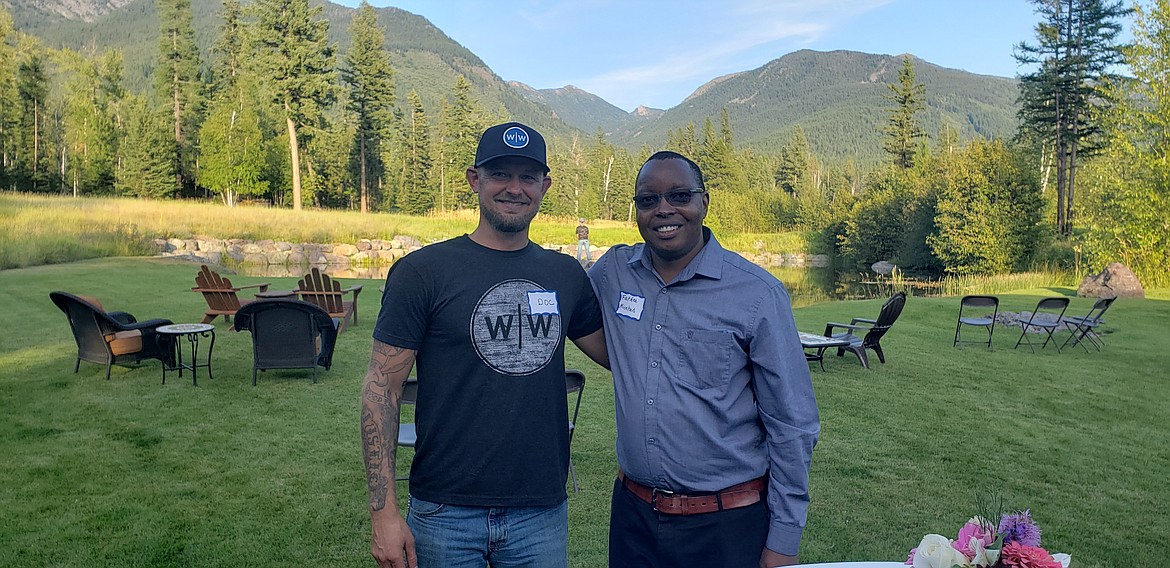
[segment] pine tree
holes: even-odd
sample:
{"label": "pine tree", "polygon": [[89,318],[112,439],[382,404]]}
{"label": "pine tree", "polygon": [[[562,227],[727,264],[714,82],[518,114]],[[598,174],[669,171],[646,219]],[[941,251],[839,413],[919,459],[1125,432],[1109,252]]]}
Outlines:
{"label": "pine tree", "polygon": [[363,0],[353,19],[349,32],[352,39],[352,45],[346,56],[346,68],[341,70],[342,78],[350,87],[347,109],[356,115],[359,177],[360,209],[363,214],[369,211],[369,187],[371,179],[381,179],[383,172],[380,148],[383,138],[389,136],[393,125],[395,104],[394,71],[391,66],[388,52],[384,49],[385,37],[378,24],[376,10]]}
{"label": "pine tree", "polygon": [[1037,44],[1020,43],[1014,55],[1020,64],[1037,65],[1035,70],[1020,77],[1021,134],[1037,136],[1053,153],[1056,170],[1057,230],[1063,237],[1071,234],[1078,155],[1083,158],[1098,152],[1101,148],[1099,117],[1114,104],[1101,87],[1112,77],[1111,67],[1122,61],[1121,46],[1118,40],[1122,25],[1117,21],[1129,13],[1120,0],[1031,0],[1042,20],[1036,27]]}
{"label": "pine tree", "polygon": [[154,74],[157,95],[169,112],[173,129],[173,142],[172,149],[176,179],[176,192],[181,193],[192,188],[194,181],[193,168],[195,163],[193,142],[197,128],[202,104],[202,86],[199,79],[200,63],[198,51],[195,41],[190,0],[158,0],[160,26],[159,51],[159,62]]}
{"label": "pine tree", "polygon": [[243,8],[238,0],[222,0],[221,21],[220,32],[212,47],[211,52],[217,56],[213,70],[213,92],[217,94],[223,91],[231,91],[235,89],[238,78],[242,71],[242,59],[244,55],[244,46],[242,22]]}
{"label": "pine tree", "polygon": [[130,95],[124,103],[123,128],[120,145],[120,165],[115,174],[115,190],[118,194],[138,197],[161,198],[172,194],[175,174],[173,160],[168,150],[168,122],[151,111],[145,99],[136,95]]}
{"label": "pine tree", "polygon": [[49,90],[49,85],[44,66],[44,57],[39,53],[33,53],[18,65],[16,80],[20,107],[17,128],[19,140],[16,155],[16,172],[19,182],[33,191],[40,189],[47,189],[47,179],[50,166],[46,164],[47,147],[45,133],[47,122],[45,105]]}
{"label": "pine tree", "polygon": [[16,86],[17,63],[15,42],[16,38],[12,17],[2,5],[0,5],[0,187],[10,187],[13,183],[13,163],[17,138],[16,133],[19,122],[20,99]]}
{"label": "pine tree", "polygon": [[775,173],[776,186],[791,197],[796,197],[804,193],[808,186],[809,170],[812,157],[808,140],[802,128],[798,125],[794,128],[793,133],[788,143],[781,147],[779,154],[779,164]]}
{"label": "pine tree", "polygon": [[405,177],[398,205],[403,212],[411,214],[424,214],[434,206],[434,197],[429,184],[431,165],[429,127],[421,99],[413,89],[408,95],[408,103],[411,112],[406,127],[404,155],[405,160],[404,169]]}
{"label": "pine tree", "polygon": [[479,136],[485,128],[483,113],[472,96],[470,83],[462,75],[457,78],[450,100],[445,102],[441,110],[437,160],[435,164],[439,187],[438,207],[441,211],[452,208],[474,208],[477,203],[476,196],[468,190],[464,172],[474,161],[475,151]]}
{"label": "pine tree", "polygon": [[253,36],[256,53],[255,61],[262,75],[269,78],[272,99],[283,111],[288,137],[294,211],[302,208],[301,157],[299,134],[304,135],[307,128],[317,125],[323,118],[322,108],[333,103],[335,97],[334,74],[334,48],[327,40],[328,22],[321,17],[323,8],[319,5],[310,8],[307,0],[257,0],[250,6],[257,19]]}
{"label": "pine tree", "polygon": [[894,105],[890,112],[887,126],[883,130],[886,140],[883,146],[886,152],[892,155],[894,164],[905,170],[913,167],[915,154],[918,150],[918,140],[925,135],[916,115],[925,109],[925,86],[917,82],[914,68],[909,56],[903,58],[903,64],[898,73],[898,82],[887,85],[890,93],[884,97]]}

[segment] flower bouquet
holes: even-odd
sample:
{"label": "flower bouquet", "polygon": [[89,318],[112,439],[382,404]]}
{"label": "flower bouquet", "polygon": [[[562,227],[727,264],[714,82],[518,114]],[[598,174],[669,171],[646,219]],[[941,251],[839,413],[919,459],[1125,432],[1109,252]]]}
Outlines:
{"label": "flower bouquet", "polygon": [[918,546],[910,551],[906,564],[919,568],[1068,568],[1072,557],[1066,554],[1051,554],[1040,546],[1040,530],[1031,517],[1029,509],[1021,512],[1000,515],[998,524],[991,523],[983,516],[973,517],[962,526],[955,540],[936,534],[927,534]]}

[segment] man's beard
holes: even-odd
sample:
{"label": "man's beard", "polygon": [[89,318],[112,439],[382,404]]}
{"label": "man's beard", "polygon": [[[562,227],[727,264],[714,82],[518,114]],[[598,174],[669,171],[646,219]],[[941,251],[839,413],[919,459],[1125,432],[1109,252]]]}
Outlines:
{"label": "man's beard", "polygon": [[481,210],[485,219],[492,228],[501,233],[517,233],[526,230],[535,216],[535,212],[532,216],[522,215],[514,216],[510,218],[506,218],[490,207],[485,207],[481,206]]}

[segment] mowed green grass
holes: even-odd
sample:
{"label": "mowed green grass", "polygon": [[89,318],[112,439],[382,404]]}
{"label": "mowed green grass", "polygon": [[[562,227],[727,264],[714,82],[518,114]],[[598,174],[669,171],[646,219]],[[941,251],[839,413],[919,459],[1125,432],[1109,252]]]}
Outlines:
{"label": "mowed green grass", "polygon": [[[75,349],[65,318],[47,299],[52,289],[95,295],[109,308],[182,322],[199,321],[205,303],[190,289],[197,266],[170,260],[113,258],[0,272],[0,309],[8,323],[0,351],[0,566],[368,566],[369,525],[358,431],[358,398],[378,306],[380,281],[345,281],[364,284],[358,324],[340,336],[333,368],[312,385],[307,371],[270,371],[251,387],[250,334],[229,332],[218,320],[213,380],[201,374],[198,388],[171,375],[162,386],[158,362],[116,368],[108,382],[101,366],[85,363],[73,374]],[[974,511],[977,493],[996,492],[1010,508],[1030,507],[1051,550],[1071,553],[1078,568],[1163,566],[1165,535],[1170,534],[1170,450],[1166,441],[1170,423],[1170,334],[1170,290],[1156,290],[1145,300],[1118,300],[1107,316],[1104,352],[1012,350],[1019,330],[997,329],[994,349],[951,347],[958,301],[954,298],[910,298],[902,317],[884,341],[889,362],[864,372],[853,356],[827,358],[825,371],[812,369],[823,425],[811,472],[812,505],[800,555],[803,561],[901,560],[925,533],[953,534]],[[581,493],[569,493],[571,566],[605,566],[610,491],[614,474],[612,388],[608,375],[570,347],[568,366],[584,369],[588,378],[572,455],[581,483]],[[876,316],[881,300],[825,303],[795,310],[799,329],[820,332],[826,322]],[[1001,311],[1031,310],[1044,295],[1072,293],[1059,287],[1003,294]],[[1071,312],[1086,313],[1092,301],[1073,297]],[[274,288],[292,288],[293,279],[269,279]],[[403,450],[398,461],[405,468],[411,452]]]}

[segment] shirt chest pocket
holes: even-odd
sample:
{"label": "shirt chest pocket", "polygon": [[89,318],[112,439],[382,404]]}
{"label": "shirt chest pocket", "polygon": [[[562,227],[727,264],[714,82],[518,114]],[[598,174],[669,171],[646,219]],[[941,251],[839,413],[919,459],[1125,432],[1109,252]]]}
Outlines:
{"label": "shirt chest pocket", "polygon": [[717,388],[727,385],[734,373],[744,366],[746,356],[730,331],[702,329],[683,329],[682,334],[682,349],[680,355],[679,379],[683,382],[699,389]]}

